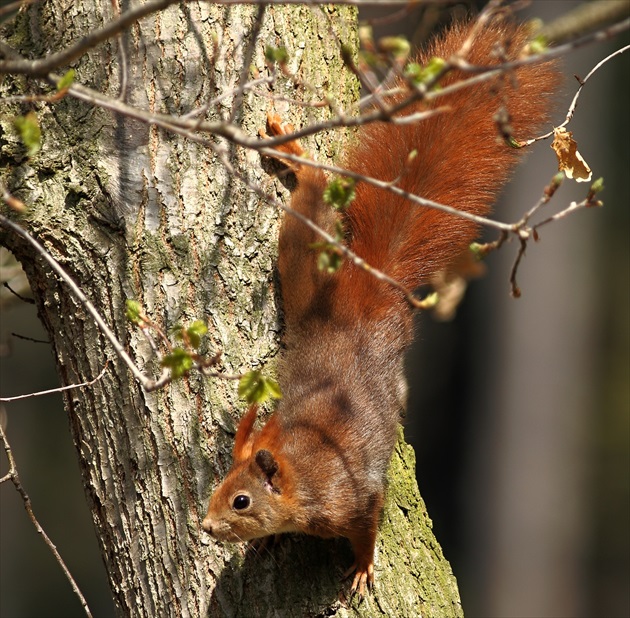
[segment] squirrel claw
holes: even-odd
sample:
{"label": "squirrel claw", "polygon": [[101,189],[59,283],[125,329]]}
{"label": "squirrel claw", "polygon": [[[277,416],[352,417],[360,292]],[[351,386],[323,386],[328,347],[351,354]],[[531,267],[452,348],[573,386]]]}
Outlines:
{"label": "squirrel claw", "polygon": [[354,573],[354,578],[350,590],[350,597],[352,597],[358,593],[359,599],[363,599],[368,591],[372,590],[374,585],[374,568],[373,563],[370,563],[366,566],[360,566],[355,562],[344,574],[343,578],[345,579]]}

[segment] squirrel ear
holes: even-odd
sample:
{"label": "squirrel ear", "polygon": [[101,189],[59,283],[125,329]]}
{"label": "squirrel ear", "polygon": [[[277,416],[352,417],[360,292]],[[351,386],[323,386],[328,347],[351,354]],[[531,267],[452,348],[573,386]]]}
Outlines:
{"label": "squirrel ear", "polygon": [[253,404],[249,409],[247,413],[241,420],[236,433],[233,451],[233,455],[234,461],[239,461],[244,460],[250,457],[252,453],[253,443],[253,426],[257,416],[257,405]]}
{"label": "squirrel ear", "polygon": [[277,462],[274,458],[270,451],[262,449],[257,452],[255,456],[256,462],[267,478],[270,484],[273,476],[277,471],[279,466]]}

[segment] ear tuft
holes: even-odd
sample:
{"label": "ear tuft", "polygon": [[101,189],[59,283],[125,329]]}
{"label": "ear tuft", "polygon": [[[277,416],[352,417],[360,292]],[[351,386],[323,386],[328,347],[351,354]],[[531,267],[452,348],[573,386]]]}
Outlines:
{"label": "ear tuft", "polygon": [[249,409],[247,413],[241,420],[236,433],[233,451],[233,455],[234,461],[242,461],[250,457],[252,453],[254,433],[253,428],[257,415],[257,405],[253,404]]}

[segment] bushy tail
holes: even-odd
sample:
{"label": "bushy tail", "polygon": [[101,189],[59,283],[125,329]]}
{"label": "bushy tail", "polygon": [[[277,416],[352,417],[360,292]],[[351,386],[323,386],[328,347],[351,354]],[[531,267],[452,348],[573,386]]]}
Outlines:
{"label": "bushy tail", "polygon": [[[530,138],[547,123],[552,94],[557,91],[560,79],[554,63],[527,65],[492,79],[441,97],[431,104],[422,103],[403,113],[411,113],[437,106],[449,106],[451,110],[414,124],[375,123],[363,127],[357,137],[357,145],[346,157],[345,166],[361,174],[389,182],[399,178],[395,185],[411,193],[477,215],[487,214],[498,193],[524,152],[509,146],[501,137],[495,117],[502,108],[508,112],[512,134],[517,140]],[[363,182],[357,185],[357,196],[347,212],[347,230],[351,249],[373,266],[399,281],[410,290],[426,283],[430,276],[444,268],[461,254],[478,233],[477,225],[470,221],[427,207],[421,207],[391,193]],[[467,60],[470,64],[487,66],[518,57],[528,38],[528,26],[499,21],[489,25],[476,34]],[[362,307],[368,312],[379,311],[383,285],[349,265],[341,275],[346,298],[355,311]],[[420,54],[418,62],[424,65],[434,56],[447,59],[459,50],[471,31],[472,23],[455,25]],[[457,71],[449,74],[441,84],[442,88],[471,75]],[[391,294],[386,292],[382,304],[391,302]],[[410,162],[409,155],[413,150],[418,154]]]}

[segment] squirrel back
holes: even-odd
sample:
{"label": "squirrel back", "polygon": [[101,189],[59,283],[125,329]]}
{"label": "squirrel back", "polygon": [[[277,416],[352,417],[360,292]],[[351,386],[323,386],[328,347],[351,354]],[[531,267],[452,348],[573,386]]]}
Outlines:
{"label": "squirrel back", "polygon": [[[296,218],[286,214],[280,232],[278,261],[285,319],[284,351],[278,368],[283,397],[276,411],[261,430],[253,429],[257,412],[253,408],[242,420],[236,435],[233,467],[212,497],[203,527],[219,540],[248,540],[281,532],[296,531],[322,536],[344,536],[350,539],[355,555],[353,590],[363,591],[373,580],[373,557],[377,528],[384,497],[387,468],[396,439],[399,416],[405,400],[403,355],[412,338],[412,310],[402,292],[346,259],[333,275],[319,270],[313,244],[321,241],[317,233]],[[451,109],[413,124],[374,123],[361,127],[340,166],[396,185],[404,191],[478,215],[485,215],[523,152],[502,141],[493,115],[506,108],[515,139],[526,138],[546,124],[551,94],[559,80],[554,65],[525,65],[514,71],[438,98],[435,103],[415,103],[403,115],[446,105]],[[357,182],[355,199],[341,217],[348,247],[369,264],[413,290],[459,257],[478,232],[476,223],[411,201],[364,182]],[[476,33],[467,61],[475,65],[491,65],[517,57],[528,37],[528,28],[497,20]],[[321,169],[288,161],[298,180],[290,206],[332,234],[339,222],[338,216],[322,199],[327,180]],[[432,56],[447,58],[458,52],[472,30],[472,24],[456,24],[419,55],[418,62],[425,65]],[[277,136],[291,131],[274,116],[269,117],[269,131]],[[466,76],[454,70],[439,83],[443,88]],[[295,140],[277,148],[286,153],[303,154]]]}

